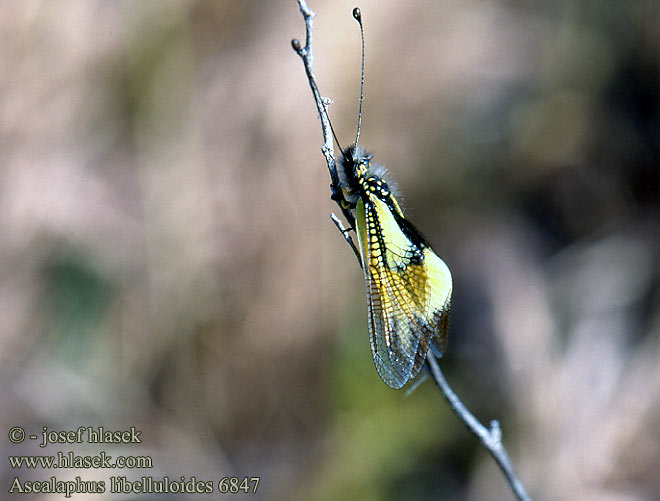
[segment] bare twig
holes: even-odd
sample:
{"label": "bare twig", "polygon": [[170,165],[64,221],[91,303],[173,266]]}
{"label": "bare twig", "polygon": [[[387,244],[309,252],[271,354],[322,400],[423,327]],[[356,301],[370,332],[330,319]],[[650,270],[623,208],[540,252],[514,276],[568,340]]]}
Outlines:
{"label": "bare twig", "polygon": [[490,430],[481,424],[469,411],[453,391],[447,382],[433,353],[429,351],[427,355],[427,361],[430,367],[434,380],[454,412],[472,433],[478,437],[483,445],[491,454],[504,474],[513,491],[519,500],[532,500],[516,473],[506,450],[501,441],[501,430],[498,420],[492,420]]}
{"label": "bare twig", "polygon": [[[306,39],[304,48],[297,39],[293,39],[291,43],[294,50],[302,60],[318,111],[322,128],[324,143],[322,149],[331,178],[331,197],[339,206],[344,216],[351,227],[355,227],[354,217],[347,208],[348,206],[341,189],[336,168],[336,160],[334,155],[333,138],[330,122],[327,112],[326,100],[321,97],[313,70],[313,18],[315,14],[307,5],[305,0],[298,0],[298,4],[304,19],[306,28]],[[346,232],[342,232],[354,251],[356,247],[351,238]]]}
{"label": "bare twig", "polygon": [[[483,445],[491,454],[504,474],[513,491],[519,500],[525,501],[532,500],[515,472],[506,450],[501,441],[501,430],[497,420],[492,420],[490,430],[485,427],[471,414],[448,384],[434,355],[429,351],[427,361],[434,379],[441,392],[455,413],[465,424],[470,431],[478,437]],[[307,5],[305,0],[297,0],[299,7],[304,19],[306,28],[306,40],[304,48],[297,39],[292,40],[292,46],[296,53],[301,57],[319,114],[322,128],[324,143],[322,150],[330,173],[332,198],[338,204],[351,227],[355,227],[353,215],[346,208],[345,199],[339,185],[333,146],[333,137],[326,106],[326,100],[321,97],[313,70],[313,18],[315,14]],[[336,215],[332,213],[331,218],[355,254],[358,261],[362,267],[360,254],[346,228]]]}

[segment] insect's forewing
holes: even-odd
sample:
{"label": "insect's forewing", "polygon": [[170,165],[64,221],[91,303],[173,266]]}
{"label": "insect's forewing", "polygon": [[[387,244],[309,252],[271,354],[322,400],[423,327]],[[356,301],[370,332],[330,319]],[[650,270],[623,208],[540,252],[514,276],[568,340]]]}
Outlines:
{"label": "insect's forewing", "polygon": [[423,365],[431,340],[442,351],[444,347],[448,322],[449,298],[451,294],[451,277],[447,266],[429,248],[413,242],[402,230],[387,204],[374,195],[370,195],[366,202],[358,201],[356,213],[356,224],[367,289],[370,338],[373,358],[380,377],[392,388],[400,388],[409,380],[415,377]]}

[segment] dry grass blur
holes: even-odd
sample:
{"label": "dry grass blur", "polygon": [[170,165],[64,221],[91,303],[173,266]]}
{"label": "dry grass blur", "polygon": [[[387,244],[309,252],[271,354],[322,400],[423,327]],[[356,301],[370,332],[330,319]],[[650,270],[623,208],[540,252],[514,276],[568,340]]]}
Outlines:
{"label": "dry grass blur", "polygon": [[[257,499],[509,499],[510,493],[493,462],[457,421],[429,382],[407,398],[378,381],[369,350],[362,278],[351,252],[330,221],[329,180],[320,151],[321,131],[303,69],[288,43],[305,32],[295,1],[260,2],[29,0],[0,5],[2,79],[0,98],[0,432],[18,424],[34,433],[88,426],[143,429],[143,446],[106,446],[108,454],[152,455],[155,468],[119,472],[131,478],[261,476]],[[366,99],[361,143],[386,164],[404,192],[406,212],[451,267],[455,281],[449,352],[443,361],[451,383],[478,418],[502,420],[505,442],[521,477],[535,499],[641,500],[660,497],[660,276],[658,107],[659,9],[655,2],[502,2],[464,1],[387,3],[360,1],[366,29]],[[354,3],[319,1],[309,4],[316,12],[315,63],[321,91],[335,100],[330,112],[340,139],[348,143],[354,132],[359,84],[359,32],[350,12]],[[3,461],[1,484],[7,490],[13,478],[48,479],[53,471],[13,470]],[[57,478],[109,479],[106,470],[59,470]],[[13,445],[3,440],[3,456],[41,453],[34,442]],[[63,445],[45,449],[97,454],[99,447]],[[117,499],[109,493],[75,499]]]}

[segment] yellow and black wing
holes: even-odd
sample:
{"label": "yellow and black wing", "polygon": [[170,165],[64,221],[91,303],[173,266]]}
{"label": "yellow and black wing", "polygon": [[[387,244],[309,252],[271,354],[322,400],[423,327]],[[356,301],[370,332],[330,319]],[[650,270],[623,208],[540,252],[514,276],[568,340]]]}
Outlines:
{"label": "yellow and black wing", "polygon": [[371,347],[375,365],[380,376],[386,384],[395,389],[400,388],[417,375],[424,363],[431,342],[441,352],[445,350],[452,286],[451,275],[447,266],[430,248],[411,223],[405,220],[393,198],[389,204],[372,192],[356,203],[356,227],[366,283]]}

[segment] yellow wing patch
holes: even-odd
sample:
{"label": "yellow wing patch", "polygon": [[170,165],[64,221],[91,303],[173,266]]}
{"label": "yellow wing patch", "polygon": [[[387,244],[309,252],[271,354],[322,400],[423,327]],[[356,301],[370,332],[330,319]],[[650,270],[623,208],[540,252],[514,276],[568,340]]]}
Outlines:
{"label": "yellow wing patch", "polygon": [[356,207],[356,229],[366,282],[370,337],[373,359],[380,377],[392,388],[400,388],[419,373],[431,343],[441,352],[445,350],[452,285],[450,271],[444,262],[427,246],[412,242],[398,223],[387,204],[375,195],[370,195],[367,201],[359,200]]}

